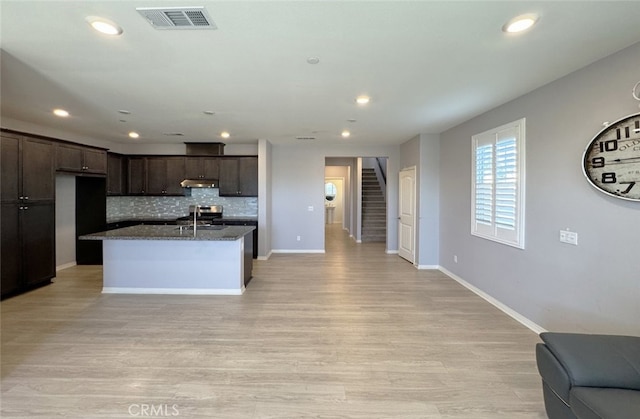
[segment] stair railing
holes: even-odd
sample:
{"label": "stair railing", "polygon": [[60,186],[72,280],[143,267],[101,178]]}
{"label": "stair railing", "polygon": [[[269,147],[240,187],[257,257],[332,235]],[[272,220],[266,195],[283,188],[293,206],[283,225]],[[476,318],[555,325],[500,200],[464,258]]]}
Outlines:
{"label": "stair railing", "polygon": [[386,164],[384,165],[382,164],[383,160],[386,163],[386,158],[375,157],[376,166],[374,167],[383,196],[385,203],[386,201],[386,171],[385,173],[386,168]]}

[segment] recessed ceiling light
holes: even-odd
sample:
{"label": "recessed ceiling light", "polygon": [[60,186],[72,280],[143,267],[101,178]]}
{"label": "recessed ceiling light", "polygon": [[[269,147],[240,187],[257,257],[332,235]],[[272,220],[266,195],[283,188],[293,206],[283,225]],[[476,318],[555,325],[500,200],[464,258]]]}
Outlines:
{"label": "recessed ceiling light", "polygon": [[319,63],[320,59],[318,57],[312,56],[307,58],[307,63],[314,65]]}
{"label": "recessed ceiling light", "polygon": [[56,116],[63,117],[67,117],[70,115],[69,112],[63,109],[54,109],[53,112]]}
{"label": "recessed ceiling light", "polygon": [[135,139],[139,138],[140,135],[136,132],[132,132],[134,131],[128,133],[129,137]]}
{"label": "recessed ceiling light", "polygon": [[538,22],[539,16],[535,14],[525,14],[516,17],[510,20],[504,25],[503,24],[502,30],[507,33],[519,33],[525,31],[530,28]]}
{"label": "recessed ceiling light", "polygon": [[118,25],[110,20],[99,17],[93,16],[89,16],[85,19],[91,26],[95,30],[104,34],[109,35],[120,35],[123,33],[123,29]]}
{"label": "recessed ceiling light", "polygon": [[205,114],[208,115],[212,116],[210,115],[215,115],[215,112],[214,111],[206,110],[202,112]]}
{"label": "recessed ceiling light", "polygon": [[348,130],[344,130],[343,132],[342,130],[341,136],[345,138],[348,138],[350,136],[350,132]]}
{"label": "recessed ceiling light", "polygon": [[223,138],[228,138],[230,137],[230,133],[226,131],[222,131],[224,132],[221,132],[220,136]]}
{"label": "recessed ceiling light", "polygon": [[370,101],[370,97],[363,95],[362,96],[358,96],[356,99],[356,102],[361,105],[368,104]]}
{"label": "recessed ceiling light", "polygon": [[348,119],[347,121],[351,123],[353,123],[357,122],[357,120],[352,118],[353,119]]}
{"label": "recessed ceiling light", "polygon": [[122,114],[127,115],[131,114],[131,112],[127,110],[121,109],[122,110],[118,110],[118,113]]}

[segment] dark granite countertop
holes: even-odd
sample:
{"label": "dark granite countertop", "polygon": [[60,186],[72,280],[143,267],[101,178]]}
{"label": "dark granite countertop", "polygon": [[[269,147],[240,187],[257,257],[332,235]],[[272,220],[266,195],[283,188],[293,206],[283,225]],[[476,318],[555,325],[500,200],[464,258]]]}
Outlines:
{"label": "dark granite countertop", "polygon": [[107,231],[94,233],[81,236],[80,239],[85,240],[179,240],[202,241],[234,241],[253,231],[256,227],[250,226],[198,226],[195,237],[192,228],[182,228],[172,225],[168,226],[162,225],[138,225]]}

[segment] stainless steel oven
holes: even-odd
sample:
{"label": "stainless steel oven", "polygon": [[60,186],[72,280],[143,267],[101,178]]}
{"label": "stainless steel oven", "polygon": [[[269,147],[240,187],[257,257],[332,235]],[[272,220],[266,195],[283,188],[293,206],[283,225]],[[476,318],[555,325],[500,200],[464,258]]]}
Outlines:
{"label": "stainless steel oven", "polygon": [[206,225],[211,224],[214,220],[223,218],[223,205],[189,205],[189,216],[181,217],[176,220],[176,224],[181,225],[191,225],[195,222],[200,225]]}

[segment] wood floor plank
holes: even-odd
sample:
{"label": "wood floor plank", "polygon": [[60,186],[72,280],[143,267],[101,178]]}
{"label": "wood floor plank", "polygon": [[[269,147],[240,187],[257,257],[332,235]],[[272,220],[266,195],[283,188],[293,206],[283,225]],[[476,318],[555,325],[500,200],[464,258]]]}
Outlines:
{"label": "wood floor plank", "polygon": [[1,417],[6,418],[34,417],[131,418],[144,407],[175,417],[202,418],[434,418],[506,418],[539,419],[545,416],[534,350],[538,336],[437,270],[418,270],[396,255],[386,254],[383,243],[356,244],[337,226],[328,226],[325,254],[274,254],[269,260],[255,262],[253,278],[243,296],[102,295],[100,266],[76,266],[59,272],[55,284],[1,302],[2,350]]}

